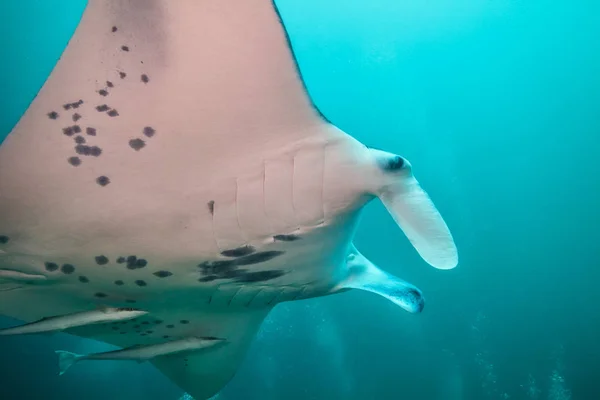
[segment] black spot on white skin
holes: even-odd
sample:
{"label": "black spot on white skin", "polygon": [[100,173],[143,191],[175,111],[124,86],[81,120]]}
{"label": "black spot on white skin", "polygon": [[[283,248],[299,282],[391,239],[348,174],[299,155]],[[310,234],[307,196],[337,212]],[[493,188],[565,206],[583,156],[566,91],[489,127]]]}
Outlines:
{"label": "black spot on white skin", "polygon": [[124,72],[119,72],[119,75],[121,79],[122,79],[126,78],[127,74]]}
{"label": "black spot on white skin", "polygon": [[197,266],[202,269],[203,274],[208,275],[223,273],[232,269],[235,268],[235,260],[219,260],[215,261],[207,261],[202,263]]}
{"label": "black spot on white skin", "polygon": [[80,158],[75,156],[68,158],[68,163],[72,165],[73,166],[77,166],[81,165],[82,162]]}
{"label": "black spot on white skin", "polygon": [[4,235],[0,235],[0,244],[5,244],[9,242],[10,238],[8,236]]}
{"label": "black spot on white skin", "polygon": [[147,283],[145,281],[141,280],[136,280],[135,283],[138,286],[143,287],[147,286]]}
{"label": "black spot on white skin", "polygon": [[104,104],[97,106],[96,109],[99,112],[105,112],[109,110],[111,108],[108,105]]}
{"label": "black spot on white skin", "polygon": [[82,118],[80,114],[76,113],[74,115],[73,113],[72,119],[75,123],[76,122]]}
{"label": "black spot on white skin", "polygon": [[125,257],[118,257],[116,261],[119,264],[125,263],[126,260]]}
{"label": "black spot on white skin", "polygon": [[[80,107],[78,106],[80,106],[85,102],[82,100],[77,100],[79,101],[70,104],[70,107],[76,109]],[[67,109],[69,108],[64,108]]]}
{"label": "black spot on white skin", "polygon": [[174,275],[171,272],[167,271],[159,271],[152,274],[160,278],[164,278]]}
{"label": "black spot on white skin", "polygon": [[101,186],[105,186],[109,184],[110,183],[110,179],[108,177],[104,176],[101,176],[96,179],[97,184],[98,184]]}
{"label": "black spot on white skin", "polygon": [[255,248],[249,245],[244,246],[233,249],[227,250],[225,250],[220,253],[224,256],[229,257],[240,257],[248,255],[253,253],[256,251]]}
{"label": "black spot on white skin", "polygon": [[66,127],[62,129],[63,133],[63,134],[70,137],[74,135],[75,133],[72,127]]}
{"label": "black spot on white skin", "polygon": [[63,107],[64,110],[68,110],[72,108],[72,104],[70,103],[66,103],[68,104],[64,104]]}
{"label": "black spot on white skin", "polygon": [[238,282],[248,283],[257,282],[262,282],[274,279],[283,276],[286,272],[279,270],[268,270],[270,271],[265,271],[249,272],[244,274],[234,279]]}
{"label": "black spot on white skin", "polygon": [[82,144],[79,144],[75,146],[75,152],[78,154],[88,156],[92,156],[97,157],[101,155],[102,151],[102,149],[97,146],[90,146]]}
{"label": "black spot on white skin", "polygon": [[183,324],[189,324],[189,321],[187,320],[181,320],[180,323]]}
{"label": "black spot on white skin", "polygon": [[106,86],[110,88],[113,88],[114,86],[114,84],[110,81],[106,81]]}
{"label": "black spot on white skin", "polygon": [[171,325],[166,325],[166,329],[167,328],[171,329],[174,328],[174,325],[170,324]]}
{"label": "black spot on white skin", "polygon": [[120,286],[124,285],[124,282],[121,280],[116,280],[114,283],[115,285]]}
{"label": "black spot on white skin", "polygon": [[115,33],[116,31],[117,33],[118,28],[115,26],[114,25],[111,29],[111,32]]}
{"label": "black spot on white skin", "polygon": [[106,97],[104,96],[108,96],[109,92],[107,90],[103,89],[102,89],[98,91],[98,95],[99,93],[100,95]]}
{"label": "black spot on white skin", "polygon": [[98,292],[99,293],[95,293],[95,297],[102,298],[104,298],[108,296],[104,293]]}
{"label": "black spot on white skin", "polygon": [[76,136],[75,139],[74,139],[77,144],[83,144],[87,141],[86,140],[83,136],[78,135],[80,136]]}
{"label": "black spot on white skin", "polygon": [[243,257],[239,258],[235,260],[235,265],[250,265],[264,262],[268,261],[285,253],[286,252],[280,251],[267,251],[263,252],[256,253]]}
{"label": "black spot on white skin", "polygon": [[62,264],[61,271],[65,274],[71,274],[75,271],[75,267],[73,265],[69,264],[64,264],[63,266]]}
{"label": "black spot on white skin", "polygon": [[115,117],[119,116],[119,114],[117,110],[115,109],[112,109],[106,113],[111,117]]}
{"label": "black spot on white skin", "polygon": [[96,130],[95,128],[91,127],[87,127],[86,130],[86,134],[92,136],[96,136],[97,131]]}
{"label": "black spot on white skin", "polygon": [[149,82],[149,78],[148,75],[144,74],[141,75],[141,80],[143,83],[147,83]]}
{"label": "black spot on white skin", "polygon": [[59,117],[59,114],[57,112],[53,111],[51,113],[50,111],[47,115],[50,119],[55,120]]}
{"label": "black spot on white skin", "polygon": [[147,260],[143,259],[137,259],[136,263],[135,264],[137,268],[144,268],[148,264]]}
{"label": "black spot on white skin", "polygon": [[277,241],[288,242],[299,240],[301,237],[297,235],[291,234],[286,234],[282,235],[277,235],[273,236],[273,239]]}
{"label": "black spot on white skin", "polygon": [[150,138],[154,136],[156,132],[154,128],[150,127],[144,127],[143,132],[143,133],[146,137]]}
{"label": "black spot on white skin", "polygon": [[106,265],[109,261],[109,260],[106,256],[102,255],[100,255],[95,257],[95,262],[99,265]]}
{"label": "black spot on white skin", "polygon": [[59,267],[56,263],[50,262],[45,262],[45,269],[50,272],[58,271]]}
{"label": "black spot on white skin", "polygon": [[212,214],[210,215],[214,215],[214,209],[215,201],[212,200],[207,203],[209,211]]}
{"label": "black spot on white skin", "polygon": [[81,133],[81,131],[82,131],[80,126],[79,125],[75,125],[71,127],[73,128],[72,129],[75,134]]}
{"label": "black spot on white skin", "polygon": [[144,146],[145,148],[145,143],[143,139],[137,138],[129,141],[129,146],[133,149],[137,151],[141,150]]}
{"label": "black spot on white skin", "polygon": [[87,277],[83,276],[79,276],[78,280],[82,283],[89,283],[89,279]]}
{"label": "black spot on white skin", "polygon": [[127,52],[129,52],[129,47],[125,45],[123,45],[122,47],[121,45],[121,50]]}

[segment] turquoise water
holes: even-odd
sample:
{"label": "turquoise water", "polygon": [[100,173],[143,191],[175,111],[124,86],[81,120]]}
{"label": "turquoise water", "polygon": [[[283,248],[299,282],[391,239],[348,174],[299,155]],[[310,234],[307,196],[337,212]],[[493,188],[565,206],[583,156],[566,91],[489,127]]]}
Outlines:
{"label": "turquoise water", "polygon": [[[380,204],[372,204],[366,210],[355,241],[362,251],[383,268],[421,287],[428,301],[423,315],[408,315],[384,300],[365,293],[350,293],[278,306],[262,329],[241,371],[220,396],[224,399],[421,399],[428,400],[489,399],[592,400],[600,398],[597,382],[600,377],[600,292],[598,288],[600,176],[600,4],[592,1],[442,0],[420,1],[376,0],[278,0],[309,90],[318,106],[331,121],[364,143],[406,156],[453,231],[461,256],[458,269],[443,272],[428,267],[417,255]],[[4,399],[39,398],[51,399],[112,398],[177,399],[182,393],[149,366],[113,363],[86,365],[59,379],[53,350],[98,351],[108,346],[63,335],[48,337],[0,339],[0,397]],[[4,0],[0,5],[1,64],[0,69],[0,138],[10,131],[45,80],[77,24],[85,1]]]}

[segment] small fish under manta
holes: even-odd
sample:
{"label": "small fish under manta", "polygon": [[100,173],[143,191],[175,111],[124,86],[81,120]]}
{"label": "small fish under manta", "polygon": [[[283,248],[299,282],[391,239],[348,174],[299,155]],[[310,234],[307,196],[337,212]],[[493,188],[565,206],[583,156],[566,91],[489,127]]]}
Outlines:
{"label": "small fish under manta", "polygon": [[[375,266],[353,246],[353,239],[363,208],[374,199],[379,199],[423,260],[437,269],[448,270],[458,265],[458,253],[448,226],[415,177],[411,163],[400,155],[370,148],[333,125],[311,100],[283,23],[285,18],[272,0],[89,0],[77,30],[39,93],[0,148],[0,314],[26,322],[23,326],[5,329],[0,336],[61,331],[119,346],[115,355],[150,354],[149,362],[196,400],[212,398],[234,376],[263,320],[277,304],[357,290],[368,291],[386,298],[412,314],[424,310],[422,291]],[[220,338],[225,345],[176,351],[195,339]],[[85,359],[62,354],[63,365]],[[106,314],[97,307],[110,307]]]}

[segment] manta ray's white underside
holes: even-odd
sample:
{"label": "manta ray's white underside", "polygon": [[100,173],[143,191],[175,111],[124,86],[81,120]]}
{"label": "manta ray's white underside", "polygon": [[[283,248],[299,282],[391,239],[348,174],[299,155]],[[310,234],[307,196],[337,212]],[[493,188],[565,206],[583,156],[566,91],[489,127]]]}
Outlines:
{"label": "manta ray's white underside", "polygon": [[84,311],[99,305],[141,308],[149,313],[133,321],[77,327],[68,332],[122,346],[153,344],[189,336],[213,336],[227,339],[228,344],[213,350],[155,358],[154,365],[198,400],[212,396],[231,378],[262,320],[276,303],[358,288],[380,293],[410,310],[394,289],[403,283],[363,261],[357,266],[351,241],[362,206],[379,196],[424,259],[436,267],[448,270],[457,264],[456,249],[444,221],[412,175],[409,162],[396,155],[369,149],[328,122],[312,104],[300,75],[276,6],[269,0],[90,0],[80,25],[44,87],[0,149],[0,313],[26,321]]}

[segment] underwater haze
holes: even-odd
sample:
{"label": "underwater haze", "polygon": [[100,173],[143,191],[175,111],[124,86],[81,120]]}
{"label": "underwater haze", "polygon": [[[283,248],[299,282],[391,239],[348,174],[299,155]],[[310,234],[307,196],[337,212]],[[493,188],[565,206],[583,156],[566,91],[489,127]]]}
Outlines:
{"label": "underwater haze", "polygon": [[[447,271],[434,270],[421,259],[378,201],[367,206],[354,241],[362,252],[382,268],[420,287],[427,303],[423,312],[412,316],[378,296],[358,291],[278,305],[264,322],[239,372],[218,396],[219,400],[307,399],[458,400],[600,400],[600,211],[600,2],[588,0],[277,0],[310,94],[318,107],[332,122],[367,145],[400,154],[411,161],[417,177],[433,199],[453,233],[460,255],[458,268]],[[90,353],[114,348],[108,345],[64,334],[0,338],[0,399],[96,400],[179,399],[185,394],[150,365],[131,362],[87,362],[59,377],[55,350]],[[47,78],[76,27],[86,2],[82,0],[1,0],[0,5],[0,141],[11,131]],[[18,322],[7,318],[0,320],[1,328]]]}

